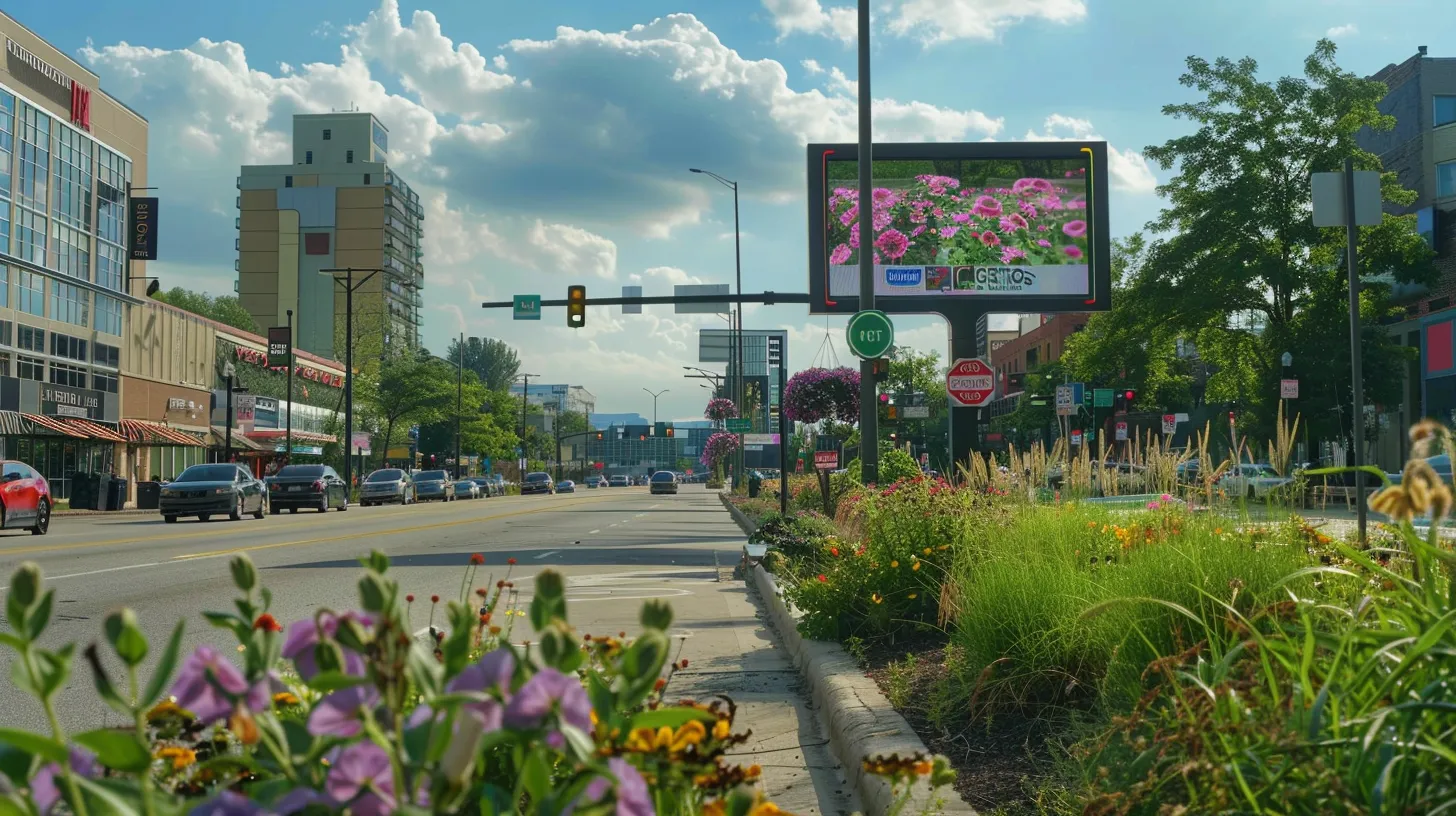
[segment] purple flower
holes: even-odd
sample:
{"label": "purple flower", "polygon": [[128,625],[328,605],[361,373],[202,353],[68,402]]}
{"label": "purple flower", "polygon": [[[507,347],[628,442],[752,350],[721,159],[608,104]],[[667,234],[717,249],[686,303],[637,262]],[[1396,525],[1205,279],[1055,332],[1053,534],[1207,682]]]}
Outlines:
{"label": "purple flower", "polygon": [[[366,627],[372,625],[372,621],[366,616],[350,612],[340,616],[325,613],[317,625],[313,619],[294,622],[290,627],[281,653],[283,657],[292,660],[301,678],[308,681],[319,673],[315,655],[315,650],[319,642],[319,628],[321,624],[326,637],[333,638],[342,620],[350,619]],[[363,674],[365,667],[362,657],[347,649],[343,649],[344,661],[343,672],[352,675]]]}
{"label": "purple flower", "polygon": [[1081,220],[1072,220],[1063,225],[1062,230],[1067,236],[1074,238],[1079,238],[1085,236],[1087,231],[1087,225],[1085,221]]}
{"label": "purple flower", "polygon": [[985,246],[992,247],[1002,244],[999,238],[994,232],[987,230],[982,233],[979,237],[981,241]]}
{"label": "purple flower", "polygon": [[173,688],[177,706],[194,714],[201,723],[211,723],[226,717],[235,709],[235,701],[241,699],[251,711],[265,711],[270,703],[269,686],[266,680],[249,687],[243,674],[211,646],[202,645],[184,661]]}
{"label": "purple flower", "polygon": [[1028,201],[1021,201],[1018,206],[1024,216],[1028,218],[1036,218],[1038,214],[1036,207]]}
{"label": "purple flower", "polygon": [[[608,769],[615,782],[616,805],[615,816],[652,816],[655,812],[652,798],[647,784],[635,767],[621,757],[613,757],[608,762]],[[598,776],[589,783],[580,798],[567,805],[561,816],[570,816],[578,805],[599,803],[614,789],[613,779],[606,776]]]}
{"label": "purple flower", "polygon": [[519,689],[507,705],[504,714],[504,723],[515,730],[540,727],[553,709],[558,709],[563,722],[588,733],[592,730],[590,702],[578,678],[566,675],[554,669],[547,668],[541,670]]}
{"label": "purple flower", "polygon": [[338,754],[329,772],[325,785],[326,791],[333,800],[341,804],[348,804],[351,812],[357,816],[384,816],[394,810],[396,803],[391,764],[388,754],[373,742],[360,742],[349,745]]}
{"label": "purple flower", "polygon": [[859,223],[857,222],[850,227],[849,242],[849,246],[857,250],[860,246],[860,234]]}
{"label": "purple flower", "polygon": [[463,669],[447,686],[447,692],[497,690],[503,695],[509,692],[512,678],[515,670],[515,662],[513,653],[507,649],[502,648],[486,654],[477,662]]}
{"label": "purple flower", "polygon": [[1002,263],[1011,263],[1017,260],[1024,259],[1026,255],[1025,251],[1018,247],[1011,246],[1007,246],[1002,248],[1001,259]]}
{"label": "purple flower", "polygon": [[944,227],[939,230],[939,234],[942,239],[951,239],[959,232],[960,227],[952,225]]}
{"label": "purple flower", "polygon": [[197,806],[189,812],[189,816],[261,816],[269,812],[243,795],[230,791],[223,791],[220,795]]}
{"label": "purple flower", "polygon": [[911,242],[904,234],[897,230],[891,229],[881,234],[876,241],[876,246],[893,260],[898,260],[907,252]]}
{"label": "purple flower", "polygon": [[952,219],[959,224],[965,224],[971,221],[972,217],[969,213],[961,212],[957,212],[952,215]]}
{"label": "purple flower", "polygon": [[1050,247],[1051,245],[1050,241],[1043,239],[1039,239],[1035,242],[1039,247],[1046,248]]}
{"label": "purple flower", "polygon": [[378,690],[368,686],[352,686],[332,693],[323,698],[310,714],[307,725],[309,732],[316,736],[356,737],[362,732],[362,715],[365,708],[372,709],[379,704]]}
{"label": "purple flower", "polygon": [[1040,204],[1043,210],[1061,210],[1064,206],[1059,196],[1054,194],[1045,196],[1040,200]]}
{"label": "purple flower", "polygon": [[1062,252],[1072,259],[1080,259],[1083,255],[1081,249],[1075,246],[1064,246]]}
{"label": "purple flower", "polygon": [[983,195],[977,199],[971,211],[976,214],[985,217],[992,218],[999,217],[1002,212],[1002,205],[1000,201],[993,196]]}
{"label": "purple flower", "polygon": [[846,244],[839,244],[831,251],[830,258],[830,263],[834,265],[842,265],[846,263],[851,256],[852,252],[851,248]]}
{"label": "purple flower", "polygon": [[878,188],[873,191],[872,198],[875,207],[887,207],[892,205],[898,201],[899,197],[895,191],[887,188]]}
{"label": "purple flower", "polygon": [[[48,814],[61,799],[59,781],[62,776],[62,770],[59,764],[51,763],[42,767],[30,781],[31,796],[35,804],[42,814]],[[100,769],[94,754],[85,749],[73,746],[69,750],[70,765],[73,771],[82,777],[94,779],[100,775]]]}

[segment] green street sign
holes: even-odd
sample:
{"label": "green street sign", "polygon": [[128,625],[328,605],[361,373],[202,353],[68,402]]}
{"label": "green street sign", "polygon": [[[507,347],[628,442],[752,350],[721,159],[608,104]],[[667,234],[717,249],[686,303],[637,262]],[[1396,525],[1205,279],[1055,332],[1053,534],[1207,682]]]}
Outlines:
{"label": "green street sign", "polygon": [[539,320],[541,316],[541,295],[513,295],[513,320]]}
{"label": "green street sign", "polygon": [[1093,407],[1098,408],[1112,408],[1114,404],[1114,390],[1107,388],[1097,388],[1093,390]]}
{"label": "green street sign", "polygon": [[752,420],[748,418],[731,418],[726,420],[727,431],[731,433],[747,433],[752,431]]}
{"label": "green street sign", "polygon": [[851,352],[862,359],[877,359],[883,357],[894,345],[894,331],[892,323],[888,315],[879,310],[864,310],[856,313],[850,318],[847,328],[847,342]]}

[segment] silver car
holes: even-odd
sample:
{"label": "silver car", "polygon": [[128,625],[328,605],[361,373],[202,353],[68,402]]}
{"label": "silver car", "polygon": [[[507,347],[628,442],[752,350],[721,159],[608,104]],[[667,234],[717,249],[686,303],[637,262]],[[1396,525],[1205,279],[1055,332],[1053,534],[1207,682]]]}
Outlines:
{"label": "silver car", "polygon": [[413,504],[415,500],[415,492],[413,483],[403,469],[386,468],[374,471],[367,476],[361,486],[360,501],[366,507],[386,503]]}
{"label": "silver car", "polygon": [[454,482],[445,470],[429,470],[416,472],[413,477],[416,499],[420,501],[437,499],[446,502],[455,500],[456,496]]}
{"label": "silver car", "polygon": [[467,478],[456,481],[454,486],[455,492],[455,496],[459,499],[473,499],[478,498],[482,495],[480,486],[472,479]]}

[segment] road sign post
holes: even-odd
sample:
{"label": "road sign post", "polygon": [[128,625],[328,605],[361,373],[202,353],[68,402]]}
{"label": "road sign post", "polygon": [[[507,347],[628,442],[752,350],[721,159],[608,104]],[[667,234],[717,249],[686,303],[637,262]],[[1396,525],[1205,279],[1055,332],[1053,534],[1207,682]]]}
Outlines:
{"label": "road sign post", "polygon": [[960,358],[955,361],[948,371],[946,381],[948,398],[952,405],[962,407],[983,407],[991,402],[995,389],[994,371],[983,358]]}
{"label": "road sign post", "polygon": [[838,468],[838,451],[829,450],[831,451],[814,451],[814,461],[815,469],[821,471],[832,471]]}
{"label": "road sign post", "polygon": [[1055,395],[1055,409],[1058,416],[1064,417],[1077,415],[1077,404],[1073,387],[1069,384],[1056,386]]}
{"label": "road sign post", "polygon": [[847,328],[847,343],[851,352],[861,359],[877,359],[882,357],[893,347],[894,337],[893,325],[888,315],[878,310],[866,310],[855,313],[850,319]]}
{"label": "road sign post", "polygon": [[752,428],[752,420],[748,418],[731,418],[726,420],[726,428],[729,433],[740,434],[751,432]]}
{"label": "road sign post", "polygon": [[513,295],[513,320],[541,320],[541,295]]}

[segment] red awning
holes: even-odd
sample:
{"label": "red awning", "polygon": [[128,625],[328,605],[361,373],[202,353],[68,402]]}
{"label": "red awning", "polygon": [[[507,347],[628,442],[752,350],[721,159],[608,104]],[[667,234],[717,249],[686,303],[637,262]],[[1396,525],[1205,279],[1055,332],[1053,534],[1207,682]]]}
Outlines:
{"label": "red awning", "polygon": [[144,420],[122,419],[119,423],[120,430],[128,442],[135,444],[150,445],[200,447],[205,446],[204,440],[198,435],[168,427],[157,423]]}
{"label": "red awning", "polygon": [[[315,444],[319,445],[337,442],[337,438],[332,435],[306,431],[294,430],[291,437],[295,443]],[[263,430],[255,430],[245,435],[254,441],[283,443],[288,435],[286,429],[265,429]]]}
{"label": "red awning", "polygon": [[76,418],[62,418],[63,422],[86,434],[91,438],[118,443],[125,443],[127,439],[117,431],[105,426],[88,420]]}
{"label": "red awning", "polygon": [[38,427],[37,431],[49,431],[57,435],[83,439],[89,438],[89,434],[68,424],[64,419],[31,414],[23,414],[24,417]]}

